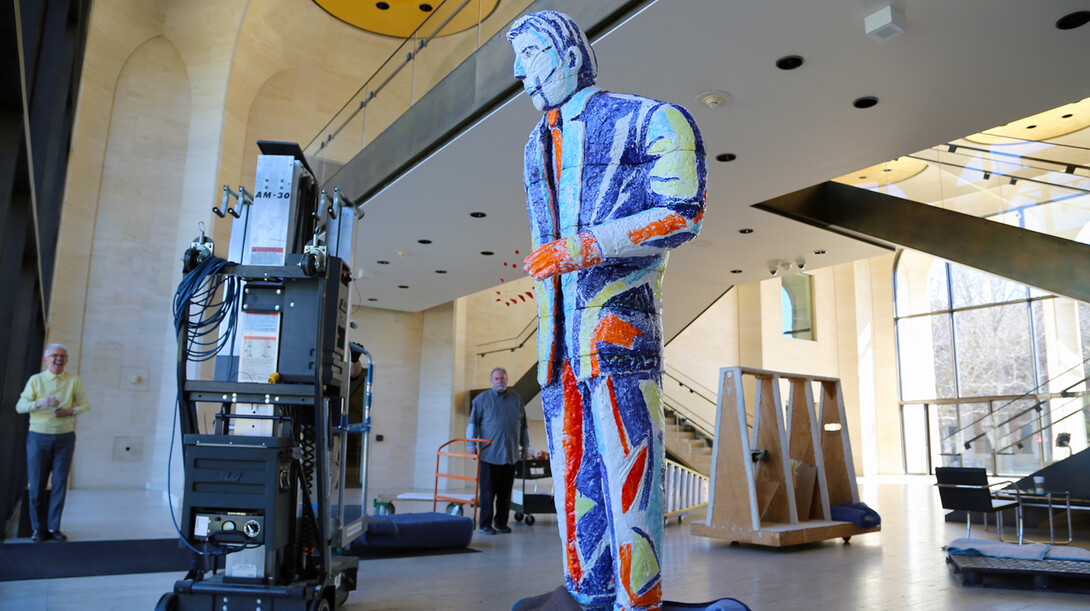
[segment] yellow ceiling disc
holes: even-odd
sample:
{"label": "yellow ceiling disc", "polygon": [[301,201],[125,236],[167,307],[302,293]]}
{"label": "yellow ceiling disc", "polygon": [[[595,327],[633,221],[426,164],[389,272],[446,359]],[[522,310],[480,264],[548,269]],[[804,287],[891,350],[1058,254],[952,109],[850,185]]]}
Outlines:
{"label": "yellow ceiling disc", "polygon": [[[313,1],[331,15],[349,24],[369,32],[403,39],[411,37],[428,37],[434,35],[448,35],[475,27],[479,20],[484,20],[497,6],[499,0],[470,0],[457,14],[453,13],[463,4],[462,0],[434,0],[427,2],[416,0],[315,0]],[[435,30],[449,18],[449,22],[436,34]]]}
{"label": "yellow ceiling disc", "polygon": [[907,157],[901,157],[897,159],[872,166],[862,170],[836,178],[835,182],[856,186],[875,184],[881,185],[888,184],[895,184],[920,173],[928,166],[925,162]]}
{"label": "yellow ceiling disc", "polygon": [[985,144],[993,144],[1007,142],[1011,139],[1022,140],[1045,141],[1072,133],[1090,126],[1090,98],[1041,113],[994,128],[983,133],[965,137],[968,141]]}

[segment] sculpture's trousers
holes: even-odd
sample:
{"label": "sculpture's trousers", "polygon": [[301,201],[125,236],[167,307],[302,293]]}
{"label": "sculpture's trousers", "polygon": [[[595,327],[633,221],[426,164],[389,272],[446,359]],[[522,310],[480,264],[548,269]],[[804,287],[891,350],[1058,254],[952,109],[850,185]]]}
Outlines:
{"label": "sculpture's trousers", "polygon": [[559,379],[543,388],[542,395],[554,483],[554,495],[564,552],[566,589],[587,609],[659,609],[661,602],[660,558],[664,523],[664,468],[663,419],[660,372],[603,375],[578,382],[565,359]]}

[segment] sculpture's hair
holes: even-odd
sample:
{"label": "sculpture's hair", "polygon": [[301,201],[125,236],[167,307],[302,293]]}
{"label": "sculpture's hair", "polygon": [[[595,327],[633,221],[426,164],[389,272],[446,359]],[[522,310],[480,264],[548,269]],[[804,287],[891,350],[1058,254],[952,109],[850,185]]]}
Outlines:
{"label": "sculpture's hair", "polygon": [[509,41],[525,31],[537,31],[548,37],[561,57],[567,49],[574,47],[582,54],[582,64],[579,74],[578,88],[593,86],[597,77],[597,61],[593,50],[583,30],[566,14],[553,11],[542,11],[522,16],[514,22],[506,35]]}

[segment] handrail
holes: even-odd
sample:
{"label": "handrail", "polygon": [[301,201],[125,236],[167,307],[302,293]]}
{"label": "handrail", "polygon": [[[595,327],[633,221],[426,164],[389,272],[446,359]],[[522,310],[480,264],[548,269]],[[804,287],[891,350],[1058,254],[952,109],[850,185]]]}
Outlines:
{"label": "handrail", "polygon": [[693,412],[686,407],[663,393],[663,402],[665,407],[679,414],[689,424],[701,434],[709,439],[714,439],[714,425],[701,416]]}
{"label": "handrail", "polygon": [[534,334],[537,329],[538,318],[535,314],[531,319],[516,336],[477,344],[477,348],[491,344],[520,340],[518,344],[514,346],[508,346],[491,350],[474,352],[478,357],[482,357],[496,353],[516,350],[522,348]]}
{"label": "handrail", "polygon": [[[1020,395],[1004,395],[992,397],[969,397],[944,400],[940,399],[929,401],[902,401],[901,404],[941,404],[966,403],[1010,399],[1007,403],[996,408],[990,408],[988,414],[984,415],[954,431],[941,440],[948,440],[979,423],[991,415],[1012,405],[1018,401],[1032,396],[1039,401],[1041,397],[1054,398],[1055,393],[1036,393],[1039,389],[1065,375],[1078,367],[1085,366],[1090,360],[1089,358],[1073,366]],[[1065,392],[1078,385],[1089,381],[1090,377],[1085,377],[1060,392]]]}
{"label": "handrail", "polygon": [[[1051,420],[1048,426],[1043,426],[1003,447],[992,451],[993,456],[999,454],[1013,447],[1017,446],[1027,439],[1031,438],[1037,435],[1046,428],[1050,428],[1072,416],[1081,412],[1081,410],[1076,410],[1055,420]],[[1047,414],[1051,415],[1053,411],[1050,404]]]}
{"label": "handrail", "polygon": [[[664,372],[664,377],[668,377],[687,389],[692,393],[696,394],[706,401],[714,405],[716,401],[717,392],[713,391],[674,367],[666,365]],[[681,380],[678,376],[686,377],[686,380]]]}
{"label": "handrail", "polygon": [[460,13],[471,0],[465,0],[437,27],[428,36],[420,38],[416,49],[408,53],[400,65],[379,85],[368,92],[365,98],[358,102],[357,108],[348,115],[339,127],[329,132],[330,127],[368,87],[386,68],[397,57],[402,53],[407,44],[416,39],[417,33],[436,15],[440,14],[442,8],[448,0],[441,0],[434,10],[430,12],[413,31],[378,68],[320,130],[316,136],[302,149],[306,151],[324,137],[327,141],[319,144],[319,148],[324,148],[325,144],[335,138],[346,125],[399,73],[403,67],[413,61],[422,49],[426,47],[450,21]]}

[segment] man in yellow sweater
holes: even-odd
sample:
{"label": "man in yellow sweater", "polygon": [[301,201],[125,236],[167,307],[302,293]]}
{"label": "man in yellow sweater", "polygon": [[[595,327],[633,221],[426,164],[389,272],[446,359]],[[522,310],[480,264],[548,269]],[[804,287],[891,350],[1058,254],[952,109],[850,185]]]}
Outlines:
{"label": "man in yellow sweater", "polygon": [[[17,412],[31,414],[27,442],[27,463],[32,541],[37,542],[50,539],[63,542],[68,539],[59,529],[75,442],[75,416],[89,409],[83,384],[78,376],[64,371],[68,358],[67,348],[60,344],[50,344],[45,351],[43,359],[47,370],[31,377],[23,391],[17,404]],[[47,503],[48,507],[47,525],[40,524],[40,518]],[[52,474],[52,492],[45,498],[46,489],[50,474]]]}

